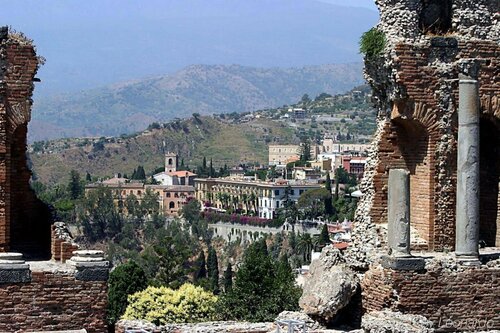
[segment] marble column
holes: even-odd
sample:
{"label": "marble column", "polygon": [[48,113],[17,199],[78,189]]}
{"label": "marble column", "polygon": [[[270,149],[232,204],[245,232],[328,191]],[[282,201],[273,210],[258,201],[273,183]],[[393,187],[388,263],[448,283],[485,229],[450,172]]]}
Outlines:
{"label": "marble column", "polygon": [[388,241],[389,251],[392,256],[399,257],[410,256],[410,192],[409,171],[404,169],[389,169],[388,190]]}
{"label": "marble column", "polygon": [[479,164],[480,154],[480,140],[479,135],[480,127],[479,120],[480,112],[479,85],[477,80],[477,76],[467,73],[459,75],[458,145],[456,206],[456,255],[458,259],[474,263],[478,263],[479,253],[479,228],[480,224],[479,215],[479,195],[480,185],[479,181],[480,173]]}
{"label": "marble column", "polygon": [[381,263],[384,268],[396,270],[422,270],[425,266],[425,262],[423,258],[412,256],[410,252],[410,172],[405,169],[390,169],[388,183],[388,233],[387,235],[388,255],[383,256]]}

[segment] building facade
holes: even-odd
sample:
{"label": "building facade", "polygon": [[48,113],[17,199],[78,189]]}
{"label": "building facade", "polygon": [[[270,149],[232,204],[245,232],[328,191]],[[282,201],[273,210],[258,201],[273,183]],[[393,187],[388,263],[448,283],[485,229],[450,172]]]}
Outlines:
{"label": "building facade", "polygon": [[180,215],[180,211],[189,198],[194,197],[194,187],[187,185],[154,185],[144,184],[141,182],[117,181],[116,179],[111,179],[106,181],[90,184],[85,187],[86,196],[90,192],[102,187],[110,188],[112,191],[115,203],[124,213],[127,213],[125,202],[129,196],[133,195],[136,199],[138,204],[140,204],[148,191],[156,195],[157,197],[158,209],[166,216],[170,216],[175,217]]}
{"label": "building facade", "polygon": [[300,158],[300,152],[301,150],[300,145],[269,145],[269,159],[268,163],[270,166],[285,167],[287,163],[291,162],[296,161]]}
{"label": "building facade", "polygon": [[283,203],[287,196],[286,192],[288,191],[288,198],[296,202],[303,193],[308,190],[320,188],[320,184],[313,184],[305,182],[291,181],[268,182],[244,180],[240,178],[229,178],[199,178],[195,179],[195,198],[201,202],[203,207],[213,207],[219,210],[225,211],[227,210],[238,211],[243,214],[256,215],[265,219],[271,219],[275,217],[279,208],[283,207]]}

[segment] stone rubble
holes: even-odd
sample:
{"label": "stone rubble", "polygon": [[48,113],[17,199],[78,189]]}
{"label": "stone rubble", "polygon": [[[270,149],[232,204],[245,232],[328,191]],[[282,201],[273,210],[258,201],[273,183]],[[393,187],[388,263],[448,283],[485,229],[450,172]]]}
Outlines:
{"label": "stone rubble", "polygon": [[331,246],[327,246],[322,251],[320,257],[311,263],[309,273],[304,285],[303,294],[299,301],[299,305],[302,309],[302,311],[314,319],[324,322],[328,322],[332,320],[340,310],[348,305],[352,297],[357,291],[359,282],[357,278],[356,273],[345,264],[342,255],[339,250]]}
{"label": "stone rubble", "polygon": [[433,323],[424,317],[419,315],[404,314],[387,310],[374,312],[364,315],[362,321],[362,325],[363,332],[368,333],[432,333],[435,331],[432,327]]}

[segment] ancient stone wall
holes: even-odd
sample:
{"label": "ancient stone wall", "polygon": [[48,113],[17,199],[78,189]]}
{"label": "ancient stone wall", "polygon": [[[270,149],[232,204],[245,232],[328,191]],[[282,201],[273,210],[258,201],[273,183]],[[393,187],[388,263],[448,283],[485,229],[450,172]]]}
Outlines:
{"label": "ancient stone wall", "polygon": [[55,331],[85,329],[89,332],[103,333],[107,331],[105,318],[107,302],[107,281],[86,281],[76,280],[73,271],[62,271],[50,268],[46,270],[35,270],[31,272],[32,279],[31,283],[20,283],[0,284],[0,303],[2,307],[0,314],[0,332],[34,331],[38,330],[47,331]]}
{"label": "ancient stone wall", "polygon": [[459,269],[455,266],[451,270],[443,267],[425,271],[400,271],[385,269],[380,266],[369,270],[366,274],[362,283],[363,293],[363,308],[365,312],[378,311],[384,309],[389,309],[403,313],[423,315],[432,321],[437,331],[444,332],[500,330],[500,266],[492,267],[483,266],[477,269]]}
{"label": "ancient stone wall", "polygon": [[[453,250],[455,239],[455,221],[457,138],[458,77],[463,60],[475,59],[480,62],[479,81],[480,88],[483,136],[481,140],[482,179],[481,192],[482,215],[481,238],[488,246],[500,245],[500,198],[499,194],[500,172],[498,141],[500,134],[500,80],[500,45],[498,1],[484,0],[475,2],[465,1],[403,0],[397,1],[377,0],[382,16],[378,28],[386,34],[387,47],[380,56],[366,59],[365,74],[374,91],[374,98],[379,109],[379,120],[383,125],[374,153],[376,160],[371,167],[374,172],[369,181],[362,184],[362,192],[370,194],[362,199],[356,218],[355,231],[371,229],[359,225],[387,223],[387,177],[389,168],[405,168],[410,170],[411,196],[411,224],[427,242],[427,248],[433,250]],[[355,239],[368,237],[354,235]]]}
{"label": "ancient stone wall", "polygon": [[50,213],[48,209],[41,201],[37,199],[29,184],[31,173],[27,166],[26,153],[26,143],[27,125],[31,116],[31,100],[34,79],[39,63],[32,42],[20,34],[14,33],[9,34],[6,28],[2,28],[0,32],[0,97],[0,251],[18,251],[24,253],[26,257],[50,258]]}

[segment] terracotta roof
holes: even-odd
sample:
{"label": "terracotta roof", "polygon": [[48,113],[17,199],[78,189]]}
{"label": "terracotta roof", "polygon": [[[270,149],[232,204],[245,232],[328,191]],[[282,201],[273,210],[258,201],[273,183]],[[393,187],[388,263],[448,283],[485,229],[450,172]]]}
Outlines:
{"label": "terracotta roof", "polygon": [[196,174],[188,171],[176,171],[174,172],[169,172],[166,174],[170,176],[185,177],[187,175],[188,177],[195,176],[196,176]]}

